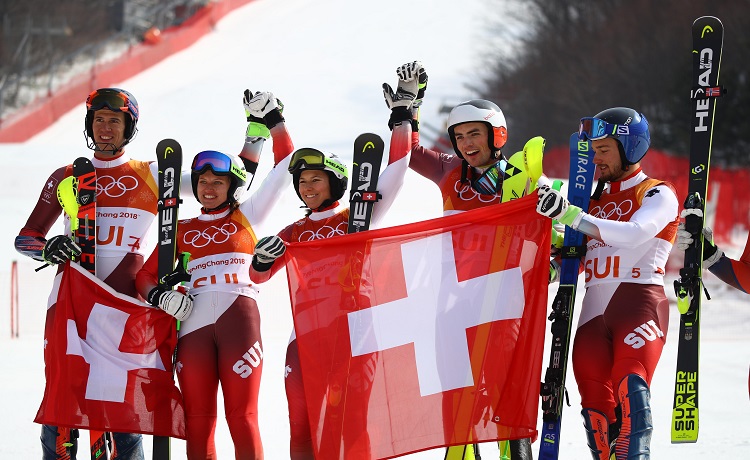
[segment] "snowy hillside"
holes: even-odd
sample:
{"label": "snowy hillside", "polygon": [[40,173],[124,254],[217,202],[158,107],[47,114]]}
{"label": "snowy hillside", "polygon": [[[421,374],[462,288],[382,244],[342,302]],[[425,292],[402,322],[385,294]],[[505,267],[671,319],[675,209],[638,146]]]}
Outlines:
{"label": "snowy hillside", "polygon": [[[400,64],[417,59],[423,62],[430,76],[422,117],[425,122],[441,129],[440,105],[475,96],[466,87],[480,83],[476,76],[484,72],[488,18],[502,17],[502,11],[495,11],[499,2],[436,0],[357,2],[341,0],[259,0],[236,11],[217,24],[215,32],[184,51],[128,81],[107,82],[130,90],[140,102],[139,135],[127,150],[134,159],[152,159],[157,141],[168,136],[180,141],[188,158],[204,148],[238,153],[244,140],[245,120],[241,99],[244,88],[273,91],[285,104],[284,114],[296,147],[309,146],[332,152],[349,161],[353,140],[361,132],[375,132],[388,140],[387,116],[380,86],[383,82],[396,83],[395,69]],[[2,201],[6,215],[0,231],[0,284],[7,290],[11,261],[18,258],[20,279],[20,339],[9,340],[9,314],[0,312],[0,354],[4,362],[0,383],[2,408],[0,458],[39,458],[39,425],[32,423],[43,394],[42,332],[45,306],[54,270],[34,271],[38,264],[15,253],[12,241],[30,213],[50,172],[80,156],[90,156],[83,139],[84,93],[79,107],[25,144],[0,144],[4,175]],[[668,343],[653,383],[654,432],[653,459],[706,458],[750,458],[750,443],[747,439],[748,375],[750,352],[750,298],[715,283],[708,286],[713,300],[706,303],[702,340],[701,433],[697,445],[670,445],[669,436],[678,316],[672,311]],[[267,459],[288,458],[288,419],[283,384],[283,360],[292,323],[284,273],[263,286],[260,299],[265,364],[261,389],[260,426]],[[404,187],[385,223],[390,226],[441,215],[439,192],[432,183],[409,171]],[[571,406],[563,418],[562,460],[589,459],[579,415],[580,401],[571,372],[568,382]],[[256,230],[259,236],[270,234],[302,216],[298,199],[291,188],[281,198],[277,211],[265,226]],[[217,441],[220,458],[232,458],[233,450],[224,419],[218,419]],[[407,456],[411,459],[443,459],[441,450]],[[184,442],[173,441],[173,458],[184,458]],[[259,168],[261,177],[270,167],[270,144]],[[180,212],[183,218],[195,213],[198,207],[193,203]],[[491,458],[492,446],[487,446],[482,458]],[[9,311],[5,294],[0,308]],[[147,459],[151,449],[150,439],[146,441]],[[62,232],[61,223],[51,233]]]}

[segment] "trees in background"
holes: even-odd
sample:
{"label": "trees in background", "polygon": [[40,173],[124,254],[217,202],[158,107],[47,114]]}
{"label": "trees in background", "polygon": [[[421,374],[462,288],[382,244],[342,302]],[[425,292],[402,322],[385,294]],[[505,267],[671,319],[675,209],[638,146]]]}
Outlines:
{"label": "trees in background", "polygon": [[720,72],[720,82],[729,92],[717,102],[712,159],[719,166],[750,166],[750,0],[566,0],[503,0],[512,5],[513,15],[495,19],[493,29],[498,33],[516,39],[498,40],[483,54],[489,57],[482,95],[500,105],[508,119],[510,152],[520,149],[525,140],[542,134],[550,145],[566,145],[570,134],[577,129],[579,119],[613,106],[630,106],[644,113],[651,124],[652,146],[679,155],[687,155],[689,150],[691,70],[691,25],[695,18],[704,15],[716,15],[725,25],[724,48]]}

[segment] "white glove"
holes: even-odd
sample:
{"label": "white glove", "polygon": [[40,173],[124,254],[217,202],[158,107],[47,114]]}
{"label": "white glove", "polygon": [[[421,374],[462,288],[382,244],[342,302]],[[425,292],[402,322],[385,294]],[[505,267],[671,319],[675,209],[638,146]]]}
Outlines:
{"label": "white glove", "polygon": [[193,297],[182,293],[178,291],[169,289],[161,284],[152,289],[148,296],[148,302],[176,318],[177,320],[182,321],[186,320],[191,314],[193,306]]}
{"label": "white glove", "polygon": [[555,219],[564,224],[576,229],[583,215],[581,208],[570,204],[560,191],[553,189],[547,185],[542,185],[538,191],[538,198],[536,210],[541,215]]}
{"label": "white glove", "polygon": [[254,256],[259,264],[270,264],[285,253],[286,247],[283,240],[278,235],[262,237],[255,246],[255,254]]}
{"label": "white glove", "polygon": [[262,118],[269,114],[272,110],[277,109],[281,110],[281,107],[277,98],[270,92],[255,92],[253,95],[251,91],[246,90],[243,99],[243,104],[245,108],[246,115],[249,117]]}
{"label": "white glove", "polygon": [[[724,254],[722,250],[713,243],[713,230],[709,227],[702,228],[703,240],[703,268],[708,269],[721,259]],[[677,238],[674,245],[680,250],[685,251],[690,245],[694,243],[694,235],[685,229],[685,222],[679,222],[677,233]],[[700,209],[684,209],[679,216],[683,218],[689,215],[696,215],[702,218],[703,214]]]}
{"label": "white glove", "polygon": [[420,85],[419,78],[423,73],[426,86],[426,74],[419,60],[414,62],[405,64],[399,67],[396,72],[399,78],[398,85],[395,92],[389,84],[385,83],[383,85],[384,98],[388,108],[392,110],[397,107],[411,108],[419,93]]}
{"label": "white glove", "polygon": [[[677,238],[675,242],[675,246],[680,250],[685,251],[690,245],[694,243],[694,238],[693,234],[686,230],[684,222],[680,222],[678,226],[677,234]],[[702,231],[704,239],[704,243],[708,243],[713,241],[713,230],[709,227],[704,227]]]}

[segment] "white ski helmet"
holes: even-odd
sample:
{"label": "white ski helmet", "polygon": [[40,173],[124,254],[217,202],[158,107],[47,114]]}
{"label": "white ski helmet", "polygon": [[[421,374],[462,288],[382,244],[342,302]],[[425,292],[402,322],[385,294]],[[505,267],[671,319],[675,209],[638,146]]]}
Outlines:
{"label": "white ski helmet", "polygon": [[488,127],[488,144],[493,153],[497,156],[497,152],[504,146],[507,140],[507,124],[503,113],[497,105],[490,101],[479,99],[475,99],[460,103],[451,110],[448,120],[448,133],[456,154],[463,159],[462,155],[457,147],[454,131],[455,127],[463,123],[472,122],[480,122],[485,123]]}
{"label": "white ski helmet", "polygon": [[217,176],[228,176],[230,179],[230,186],[227,195],[227,201],[218,207],[217,209],[240,201],[245,191],[248,179],[248,174],[243,162],[239,157],[212,150],[207,150],[199,153],[194,157],[191,168],[191,182],[194,195],[198,200],[197,185],[199,177],[209,169]]}

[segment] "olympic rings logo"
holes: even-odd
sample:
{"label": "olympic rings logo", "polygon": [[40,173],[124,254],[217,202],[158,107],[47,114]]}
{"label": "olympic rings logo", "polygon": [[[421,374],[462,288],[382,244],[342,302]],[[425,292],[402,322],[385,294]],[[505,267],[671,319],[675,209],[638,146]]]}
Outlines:
{"label": "olympic rings logo", "polygon": [[633,204],[632,200],[626,200],[620,203],[608,203],[603,206],[597,206],[591,209],[590,214],[595,217],[610,220],[615,220],[619,221],[624,217],[630,214],[633,209]]}
{"label": "olympic rings logo", "polygon": [[220,227],[212,226],[204,230],[190,230],[186,232],[183,237],[184,244],[199,248],[204,247],[211,243],[220,244],[229,240],[230,236],[237,232],[237,226],[233,223],[225,223]]}
{"label": "olympic rings logo", "polygon": [[348,223],[343,222],[334,227],[327,225],[322,227],[315,231],[307,230],[303,232],[299,235],[299,242],[310,241],[328,238],[335,236],[345,235],[347,232],[344,228],[345,224],[348,229]]}
{"label": "olympic rings logo", "polygon": [[454,184],[454,190],[457,194],[458,198],[463,201],[470,201],[477,199],[483,203],[489,203],[501,200],[501,196],[497,195],[484,195],[479,193],[475,190],[469,185],[461,182],[457,180]]}
{"label": "olympic rings logo", "polygon": [[138,180],[132,176],[123,176],[116,179],[112,176],[106,175],[108,176],[101,176],[97,178],[97,197],[103,192],[109,197],[113,197],[114,198],[123,196],[127,191],[134,190],[138,185]]}

